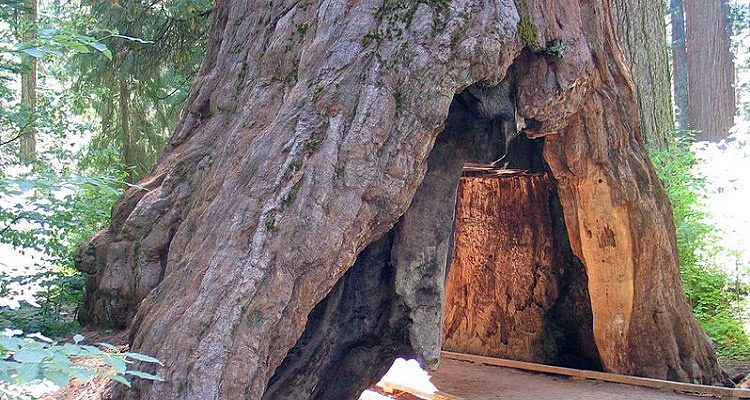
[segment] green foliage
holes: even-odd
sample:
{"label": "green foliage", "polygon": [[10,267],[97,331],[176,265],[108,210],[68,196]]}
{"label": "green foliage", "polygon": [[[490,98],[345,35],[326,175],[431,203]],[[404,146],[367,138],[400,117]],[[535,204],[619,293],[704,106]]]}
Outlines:
{"label": "green foliage", "polygon": [[121,352],[114,346],[104,343],[99,344],[105,351],[95,346],[81,344],[84,336],[74,335],[74,343],[58,343],[38,335],[30,335],[25,337],[0,335],[0,395],[10,398],[30,394],[25,392],[24,387],[47,379],[59,387],[65,387],[72,378],[77,378],[83,381],[87,381],[96,376],[102,376],[130,387],[129,376],[155,381],[164,381],[160,376],[130,368],[135,361],[161,365],[158,359],[138,353]]}
{"label": "green foliage", "polygon": [[530,49],[535,52],[540,50],[541,48],[539,41],[537,29],[532,20],[529,16],[521,16],[518,26],[517,30],[520,38],[525,45]]}
{"label": "green foliage", "polygon": [[81,162],[86,167],[101,171],[114,163],[123,165],[128,173],[128,181],[135,181],[149,170],[166,143],[167,136],[174,130],[194,76],[197,72],[203,56],[213,5],[211,0],[172,0],[156,2],[141,0],[114,3],[89,0],[80,0],[80,7],[86,12],[73,18],[78,30],[84,31],[91,26],[102,26],[116,31],[121,36],[143,38],[148,41],[120,40],[115,36],[102,39],[112,53],[111,60],[84,54],[71,59],[67,66],[74,72],[69,78],[72,90],[81,94],[75,106],[78,113],[94,112],[99,125],[89,145],[89,152]]}
{"label": "green foliage", "polygon": [[716,244],[714,228],[705,222],[705,215],[701,203],[705,185],[692,173],[697,161],[689,146],[693,139],[683,137],[670,144],[666,150],[652,151],[652,160],[671,200],[676,228],[678,249],[681,267],[681,276],[689,302],[702,326],[715,344],[718,355],[734,358],[750,359],[750,342],[738,314],[745,304],[744,298],[748,291],[748,287],[729,276],[716,265],[715,260],[717,255],[724,250]]}
{"label": "green foliage", "polygon": [[[98,39],[91,36],[83,35],[65,27],[61,29],[55,28],[43,28],[37,29],[37,33],[35,39],[29,41],[18,43],[12,51],[25,53],[27,55],[36,58],[42,58],[49,55],[58,56],[62,56],[66,53],[83,54],[90,53],[94,50],[100,52],[111,60],[112,54],[105,44]],[[111,32],[107,37],[122,37],[115,32]]]}
{"label": "green foliage", "polygon": [[0,275],[0,295],[18,295],[9,292],[13,282],[23,287],[36,287],[39,291],[36,296],[41,307],[37,308],[25,306],[16,311],[4,309],[0,310],[0,326],[9,326],[29,330],[38,330],[51,335],[63,333],[77,326],[72,319],[75,315],[75,309],[82,299],[83,277],[75,270],[73,255],[80,244],[109,221],[111,206],[122,190],[123,184],[121,179],[104,176],[83,176],[66,173],[58,174],[51,171],[45,171],[14,178],[0,179],[0,194],[7,201],[6,206],[0,209],[0,241],[22,251],[39,251],[44,255],[32,273],[19,270],[16,266],[4,266]]}

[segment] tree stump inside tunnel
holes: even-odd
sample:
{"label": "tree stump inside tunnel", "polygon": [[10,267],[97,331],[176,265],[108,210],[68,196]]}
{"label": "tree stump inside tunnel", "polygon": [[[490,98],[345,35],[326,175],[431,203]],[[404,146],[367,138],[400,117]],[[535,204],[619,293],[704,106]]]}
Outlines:
{"label": "tree stump inside tunnel", "polygon": [[453,260],[447,276],[444,312],[444,350],[534,362],[583,366],[597,369],[596,352],[591,333],[591,316],[584,272],[573,256],[564,234],[564,228],[555,209],[556,196],[552,180],[548,173],[501,169],[473,165],[465,168],[458,187]]}

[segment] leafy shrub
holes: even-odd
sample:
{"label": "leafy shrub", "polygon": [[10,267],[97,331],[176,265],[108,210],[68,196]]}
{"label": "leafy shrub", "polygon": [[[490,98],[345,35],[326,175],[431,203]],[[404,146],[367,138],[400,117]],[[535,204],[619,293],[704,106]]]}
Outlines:
{"label": "leafy shrub", "polygon": [[78,246],[95,231],[102,228],[109,220],[111,206],[121,192],[124,185],[120,179],[103,176],[79,176],[49,172],[38,172],[24,176],[0,179],[0,192],[5,202],[0,210],[0,242],[10,245],[21,252],[38,251],[43,257],[31,271],[23,271],[14,265],[5,265],[0,272],[0,296],[19,295],[11,292],[13,287],[29,288],[34,287],[39,291],[34,295],[41,307],[37,308],[24,305],[18,310],[0,309],[0,326],[18,328],[26,331],[38,330],[48,335],[64,334],[77,327],[73,319],[77,306],[82,301],[83,278],[74,266],[73,256]]}
{"label": "leafy shrub", "polygon": [[47,380],[62,388],[74,377],[86,382],[96,376],[101,376],[118,382],[130,387],[128,376],[157,381],[164,381],[160,376],[133,369],[129,367],[135,361],[162,365],[157,359],[137,353],[127,352],[122,353],[115,347],[101,342],[100,346],[110,351],[106,352],[95,346],[79,344],[84,338],[80,335],[74,336],[74,343],[57,343],[39,335],[28,335],[24,337],[13,335],[9,336],[1,335],[0,340],[0,394],[6,398],[34,396],[26,388],[31,384]]}
{"label": "leafy shrub", "polygon": [[750,340],[744,330],[739,312],[745,305],[745,297],[748,291],[748,286],[734,280],[716,264],[715,259],[724,250],[716,244],[714,227],[706,223],[706,215],[702,207],[705,189],[705,184],[692,173],[697,161],[689,146],[693,142],[690,136],[678,138],[664,150],[651,151],[652,160],[671,200],[677,233],[677,241],[681,267],[681,276],[689,302],[702,326],[716,346],[717,352],[720,356],[745,359],[750,358]]}

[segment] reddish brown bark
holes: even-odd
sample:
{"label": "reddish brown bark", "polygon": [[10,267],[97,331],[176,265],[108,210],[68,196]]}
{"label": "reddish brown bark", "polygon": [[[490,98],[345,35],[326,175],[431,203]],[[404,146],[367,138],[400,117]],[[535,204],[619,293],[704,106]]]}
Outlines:
{"label": "reddish brown bark", "polygon": [[698,131],[697,140],[718,141],[728,136],[729,130],[733,125],[736,111],[734,83],[735,79],[734,60],[730,47],[731,26],[729,20],[726,0],[703,1],[689,0],[684,3],[686,23],[686,34],[688,81],[688,128]]}
{"label": "reddish brown bark", "polygon": [[[114,205],[112,225],[82,247],[79,266],[91,274],[82,320],[103,325],[130,325],[132,349],[164,360],[164,383],[138,382],[128,396],[143,399],[258,399],[271,392],[274,399],[345,398],[368,385],[397,354],[415,356],[433,366],[439,356],[444,274],[449,251],[456,182],[464,162],[497,160],[507,134],[506,114],[495,109],[491,91],[466,94],[464,88],[492,86],[512,77],[517,113],[526,120],[528,136],[545,136],[544,155],[560,188],[560,198],[573,251],[585,265],[591,299],[594,338],[605,370],[690,381],[715,382],[724,379],[708,342],[691,313],[679,283],[674,230],[667,198],[649,163],[642,141],[633,85],[613,35],[609,2],[527,1],[519,11],[513,1],[410,2],[365,0],[354,2],[218,2],[206,60],[190,94],[186,114],[150,176],[128,192]],[[566,47],[561,59],[529,51],[516,33],[521,14],[532,21],[540,43],[562,42]],[[343,324],[330,316],[342,315]]]}

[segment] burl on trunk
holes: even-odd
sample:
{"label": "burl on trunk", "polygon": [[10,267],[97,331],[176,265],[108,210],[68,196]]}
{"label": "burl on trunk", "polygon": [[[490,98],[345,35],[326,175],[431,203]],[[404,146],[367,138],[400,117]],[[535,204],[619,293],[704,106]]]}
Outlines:
{"label": "burl on trunk", "polygon": [[585,266],[591,302],[593,336],[604,370],[648,376],[709,383],[723,380],[708,340],[691,314],[679,281],[674,229],[667,197],[654,173],[643,145],[632,83],[613,33],[609,1],[558,0],[494,1],[463,0],[251,1],[217,0],[214,25],[204,64],[193,86],[183,118],[149,177],[125,193],[114,207],[112,224],[81,248],[78,266],[89,274],[82,322],[130,328],[132,349],[162,359],[164,383],[138,381],[123,397],[146,399],[252,399],[347,398],[370,383],[398,355],[418,357],[430,366],[438,362],[445,267],[449,257],[456,184],[465,161],[489,162],[505,153],[523,118],[526,127],[520,137],[544,137],[543,157],[556,181],[572,251]]}

